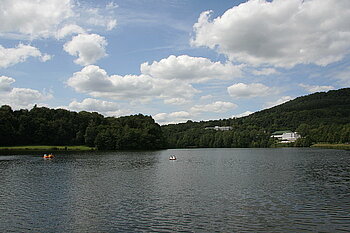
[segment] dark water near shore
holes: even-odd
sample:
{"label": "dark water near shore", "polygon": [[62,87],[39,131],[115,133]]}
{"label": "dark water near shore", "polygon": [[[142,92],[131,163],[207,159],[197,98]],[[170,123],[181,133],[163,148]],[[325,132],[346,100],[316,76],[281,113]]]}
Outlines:
{"label": "dark water near shore", "polygon": [[[36,154],[0,156],[0,232],[151,232],[229,232],[246,231],[279,232],[284,231],[301,232],[305,231],[350,232],[350,151],[313,149],[281,148],[283,149],[212,149],[170,150],[150,152],[101,152],[58,154],[54,160],[45,160]],[[176,153],[178,160],[169,162],[168,157]]]}

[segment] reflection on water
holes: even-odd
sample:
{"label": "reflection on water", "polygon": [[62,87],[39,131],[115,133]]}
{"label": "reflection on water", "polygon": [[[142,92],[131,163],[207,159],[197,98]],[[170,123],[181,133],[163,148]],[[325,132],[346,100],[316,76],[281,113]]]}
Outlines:
{"label": "reflection on water", "polygon": [[[323,231],[327,232],[350,231],[350,151],[344,151],[289,148],[285,149],[215,149],[171,150],[147,152],[105,152],[58,154],[54,160],[44,160],[38,155],[31,154],[21,155],[0,156],[0,232],[85,232],[146,231],[165,232],[184,231],[207,232],[258,231],[268,232],[293,231]],[[172,162],[168,159],[171,154],[176,154],[178,160]]]}

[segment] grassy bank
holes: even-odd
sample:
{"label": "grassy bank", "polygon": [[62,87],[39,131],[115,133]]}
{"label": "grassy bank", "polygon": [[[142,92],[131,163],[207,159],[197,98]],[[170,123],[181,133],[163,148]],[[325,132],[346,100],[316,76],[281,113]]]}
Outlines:
{"label": "grassy bank", "polygon": [[82,146],[49,146],[41,145],[39,146],[18,146],[4,147],[0,147],[0,150],[5,151],[3,150],[24,151],[37,151],[35,150],[42,151],[89,151],[94,150],[96,149],[92,147]]}
{"label": "grassy bank", "polygon": [[270,146],[272,148],[279,148],[290,147],[294,147],[294,143],[275,143]]}
{"label": "grassy bank", "polygon": [[318,143],[313,145],[310,147],[318,148],[335,149],[343,149],[350,150],[350,144],[332,144],[322,143]]}

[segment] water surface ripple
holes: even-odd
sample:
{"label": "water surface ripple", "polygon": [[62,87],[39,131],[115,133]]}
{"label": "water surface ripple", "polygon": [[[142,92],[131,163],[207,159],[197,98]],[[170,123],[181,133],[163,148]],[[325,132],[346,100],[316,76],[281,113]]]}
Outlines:
{"label": "water surface ripple", "polygon": [[[170,150],[146,152],[105,152],[57,154],[55,159],[45,160],[38,154],[14,155],[0,155],[0,232],[203,232],[235,232],[239,231],[270,232],[290,231],[295,232],[311,231],[316,232],[350,232],[350,151],[285,148],[283,149],[208,149]],[[178,158],[175,162],[168,159],[174,153]]]}

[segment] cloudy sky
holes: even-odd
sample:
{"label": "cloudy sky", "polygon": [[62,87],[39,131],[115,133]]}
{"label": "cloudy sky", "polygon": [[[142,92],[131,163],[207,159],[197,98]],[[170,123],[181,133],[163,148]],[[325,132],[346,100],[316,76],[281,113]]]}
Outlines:
{"label": "cloudy sky", "polygon": [[243,116],[287,101],[299,96],[321,91],[350,87],[350,0],[252,0],[248,1],[230,0],[42,0],[0,0],[0,105],[9,104],[13,109],[30,108],[35,104],[52,108],[64,108],[75,111],[96,111],[107,116],[120,116],[140,113],[152,116],[159,124],[227,118]]}

